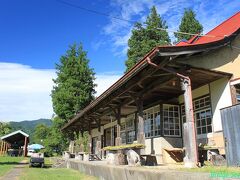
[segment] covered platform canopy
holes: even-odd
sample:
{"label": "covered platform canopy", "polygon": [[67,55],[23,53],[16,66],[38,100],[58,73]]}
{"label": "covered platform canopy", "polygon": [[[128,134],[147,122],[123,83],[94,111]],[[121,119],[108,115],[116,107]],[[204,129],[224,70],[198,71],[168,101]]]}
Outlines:
{"label": "covered platform canopy", "polygon": [[8,148],[14,149],[18,149],[22,147],[23,147],[24,155],[25,157],[27,154],[27,148],[29,141],[29,135],[24,132],[20,130],[19,130],[8,134],[1,137],[2,142],[1,145],[1,153],[3,152],[7,153],[6,152]]}
{"label": "covered platform canopy", "polygon": [[230,78],[233,74],[218,71],[194,67],[185,64],[183,60],[198,56],[202,56],[222,47],[229,45],[230,43],[240,31],[239,29],[231,35],[220,40],[203,44],[199,44],[187,46],[174,46],[156,47],[151,51],[129,71],[115,83],[102,94],[81,111],[62,128],[62,130],[67,131],[77,130],[84,131],[88,131],[90,126],[93,129],[108,123],[111,122],[109,115],[113,113],[116,115],[117,107],[121,106],[121,115],[122,117],[132,113],[136,112],[137,108],[136,100],[140,97],[144,107],[147,108],[150,104],[162,102],[169,103],[173,103],[179,95],[183,94],[183,90],[181,88],[181,83],[182,79],[178,75],[180,74],[190,78],[192,89],[195,89],[204,85],[225,77]]}

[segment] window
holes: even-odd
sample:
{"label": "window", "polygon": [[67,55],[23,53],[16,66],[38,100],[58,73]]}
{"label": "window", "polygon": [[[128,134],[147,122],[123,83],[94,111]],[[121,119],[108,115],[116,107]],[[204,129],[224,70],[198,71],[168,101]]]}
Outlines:
{"label": "window", "polygon": [[237,103],[240,103],[240,84],[236,84],[235,86],[236,90],[236,95]]}
{"label": "window", "polygon": [[180,121],[179,110],[179,106],[177,105],[170,105],[164,104],[163,107],[163,115],[164,135],[169,136],[180,136]]}
{"label": "window", "polygon": [[155,107],[148,109],[144,111],[144,127],[145,137],[150,137],[159,136],[161,134],[160,123],[160,108],[159,106],[155,106]]}
{"label": "window", "polygon": [[[200,98],[193,101],[194,115],[197,130],[197,134],[199,135],[202,134],[211,133],[212,131],[212,116],[210,103],[211,104],[209,95],[204,97]],[[183,104],[181,107],[182,118],[182,122],[185,123],[186,121],[185,111],[185,107]]]}
{"label": "window", "polygon": [[209,109],[205,109],[207,110],[202,110],[195,113],[195,118],[197,130],[197,134],[204,134],[212,132],[212,125],[211,110]]}
{"label": "window", "polygon": [[127,134],[127,143],[132,143],[135,139],[135,131],[134,130],[132,131],[128,131]]}
{"label": "window", "polygon": [[121,132],[120,134],[122,142],[124,145],[126,142],[126,132],[124,131],[125,132]]}
{"label": "window", "polygon": [[124,122],[121,123],[121,127],[120,134],[122,141],[123,144],[127,143],[131,143],[135,140],[135,136],[134,123],[135,115],[133,114],[128,116],[126,117],[128,118],[125,118]]}
{"label": "window", "polygon": [[202,109],[206,107],[210,107],[210,97],[208,96],[201,98],[194,101],[193,105],[194,107],[194,111],[196,111],[200,109]]}
{"label": "window", "polygon": [[120,134],[122,142],[124,145],[126,142],[126,123],[124,119],[124,123],[123,121],[120,125]]}

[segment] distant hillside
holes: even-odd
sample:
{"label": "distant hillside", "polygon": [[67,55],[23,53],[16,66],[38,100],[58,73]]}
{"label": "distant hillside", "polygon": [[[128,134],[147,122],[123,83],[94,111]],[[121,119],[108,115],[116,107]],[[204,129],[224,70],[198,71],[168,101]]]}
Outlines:
{"label": "distant hillside", "polygon": [[30,141],[31,139],[31,138],[34,132],[35,127],[39,124],[44,124],[48,126],[51,126],[52,125],[52,121],[49,119],[39,119],[37,120],[28,120],[17,122],[13,122],[15,121],[9,122],[9,123],[13,130],[13,131],[18,130],[22,130],[28,134],[30,135]]}

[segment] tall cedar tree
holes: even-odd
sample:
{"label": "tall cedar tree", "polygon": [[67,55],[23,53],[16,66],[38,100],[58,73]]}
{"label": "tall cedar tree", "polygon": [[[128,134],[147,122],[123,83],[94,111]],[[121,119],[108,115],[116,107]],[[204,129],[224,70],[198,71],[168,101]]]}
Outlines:
{"label": "tall cedar tree", "polygon": [[95,91],[94,89],[96,85],[94,83],[95,78],[95,74],[89,66],[89,61],[87,58],[87,52],[83,50],[81,43],[78,47],[75,43],[67,50],[66,54],[60,58],[60,64],[56,64],[56,68],[57,78],[53,80],[55,84],[53,88],[51,96],[52,96],[53,107],[54,111],[57,115],[57,116],[66,121],[72,118],[75,114],[86,106],[94,99],[94,95]]}
{"label": "tall cedar tree", "polygon": [[[178,31],[190,33],[195,34],[199,34],[203,32],[203,27],[196,18],[196,15],[193,10],[189,9],[185,9],[184,14],[182,18],[181,22],[179,26],[179,30]],[[182,39],[189,40],[192,36],[192,35],[176,33],[174,33],[174,34],[177,39],[177,41],[179,41],[184,40]]]}
{"label": "tall cedar tree", "polygon": [[127,54],[128,58],[125,62],[126,67],[126,71],[127,71],[131,68],[147,53],[156,46],[161,45],[165,45],[170,44],[170,39],[167,32],[162,30],[156,29],[158,28],[162,28],[167,29],[166,21],[163,20],[157,12],[156,8],[157,7],[153,6],[150,13],[147,18],[145,23],[143,23],[147,26],[145,27],[140,23],[136,23],[132,31],[132,35],[128,41],[128,46],[129,46]]}

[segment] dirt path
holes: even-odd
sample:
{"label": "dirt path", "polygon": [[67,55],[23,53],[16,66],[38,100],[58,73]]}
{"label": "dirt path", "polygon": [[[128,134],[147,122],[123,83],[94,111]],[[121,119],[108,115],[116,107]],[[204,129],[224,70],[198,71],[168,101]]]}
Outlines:
{"label": "dirt path", "polygon": [[23,170],[23,168],[24,168],[28,165],[27,160],[24,160],[22,161],[17,165],[9,172],[7,174],[1,178],[0,179],[3,180],[18,180]]}

